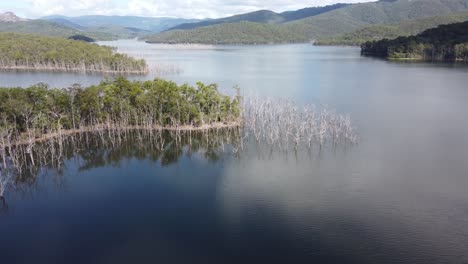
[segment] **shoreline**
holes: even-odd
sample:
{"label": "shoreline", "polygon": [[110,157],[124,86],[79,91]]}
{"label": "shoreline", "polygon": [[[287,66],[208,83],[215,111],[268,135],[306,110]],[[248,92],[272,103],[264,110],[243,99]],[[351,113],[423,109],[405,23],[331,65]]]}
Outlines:
{"label": "shoreline", "polygon": [[[76,134],[94,132],[99,132],[111,130],[150,130],[159,131],[182,132],[201,132],[219,129],[239,128],[242,127],[241,121],[240,121],[227,122],[229,123],[222,122],[218,122],[210,124],[206,124],[201,126],[185,125],[175,127],[173,126],[162,126],[158,125],[152,126],[132,126],[116,127],[115,125],[107,124],[97,125],[99,126],[86,127],[75,129],[65,129],[60,131],[56,131],[51,133],[40,134],[31,139],[25,138],[20,139],[0,147],[5,148],[7,147],[24,145],[42,142],[63,136],[68,136]],[[27,131],[22,134],[27,136]]]}
{"label": "shoreline", "polygon": [[237,46],[271,46],[292,45],[297,45],[310,44],[312,43],[308,41],[304,42],[291,42],[259,43],[195,43],[177,42],[173,43],[165,42],[151,42],[144,40],[142,40],[146,43],[152,45],[188,45],[186,46],[195,45],[201,45],[218,47]]}
{"label": "shoreline", "polygon": [[90,73],[113,74],[130,74],[145,75],[149,73],[149,69],[145,69],[144,71],[139,71],[135,70],[131,71],[123,71],[101,70],[97,70],[77,68],[67,68],[45,67],[40,67],[20,66],[0,66],[0,71],[22,71],[26,72],[30,71],[35,72],[69,72],[86,73]]}

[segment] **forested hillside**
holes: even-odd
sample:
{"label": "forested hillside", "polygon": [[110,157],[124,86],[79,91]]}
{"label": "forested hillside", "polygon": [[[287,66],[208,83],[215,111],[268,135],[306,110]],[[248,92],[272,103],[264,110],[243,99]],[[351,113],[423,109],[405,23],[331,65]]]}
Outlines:
{"label": "forested hillside", "polygon": [[347,6],[349,4],[336,4],[320,7],[316,7],[306,8],[295,11],[289,11],[281,13],[276,13],[272,11],[266,10],[261,10],[244,14],[236,15],[228,17],[223,18],[206,20],[194,23],[186,23],[173,27],[168,30],[182,30],[193,29],[208,26],[221,24],[228,23],[233,23],[245,21],[252,22],[268,24],[278,24],[290,21],[301,19],[307,17],[318,15],[329,11]]}
{"label": "forested hillside", "polygon": [[468,61],[468,21],[466,22],[440,26],[439,27],[427,30],[415,36],[405,37],[401,37],[391,40],[384,39],[379,41],[367,42],[362,45],[362,54],[364,55],[381,57],[393,59],[406,59],[417,60],[440,61]]}
{"label": "forested hillside", "polygon": [[12,33],[0,33],[0,69],[7,69],[49,70],[60,71],[82,71],[105,72],[128,73],[147,73],[147,66],[144,60],[138,60],[123,54],[116,53],[113,48],[109,47],[101,46],[80,41],[64,39]]}
{"label": "forested hillside", "polygon": [[365,42],[384,39],[392,39],[401,36],[406,36],[415,35],[425,30],[436,27],[440,25],[448,24],[467,21],[468,19],[468,11],[463,11],[444,16],[440,16],[411,20],[407,20],[393,24],[382,24],[370,26],[332,38],[319,39],[314,43],[317,45],[339,45],[358,46]]}
{"label": "forested hillside", "polygon": [[282,43],[305,42],[309,39],[306,36],[306,35],[294,30],[290,30],[286,27],[279,27],[274,25],[248,22],[241,22],[237,23],[230,23],[198,28],[191,30],[177,30],[168,32],[164,32],[146,39],[148,43],[189,43],[212,44],[261,44]]}
{"label": "forested hillside", "polygon": [[[438,16],[444,16],[451,13],[468,9],[468,0],[397,0],[395,1],[382,1],[349,5],[316,15],[301,19],[263,26],[259,23],[247,23],[243,22],[225,23],[197,28],[183,31],[175,30],[148,37],[148,42],[161,43],[159,42],[174,43],[184,42],[191,43],[232,43],[249,44],[255,39],[254,43],[270,43],[271,39],[275,43],[303,42],[337,36],[369,26],[377,24],[397,23],[404,20],[410,20]],[[236,35],[228,41],[224,39],[226,35]]]}

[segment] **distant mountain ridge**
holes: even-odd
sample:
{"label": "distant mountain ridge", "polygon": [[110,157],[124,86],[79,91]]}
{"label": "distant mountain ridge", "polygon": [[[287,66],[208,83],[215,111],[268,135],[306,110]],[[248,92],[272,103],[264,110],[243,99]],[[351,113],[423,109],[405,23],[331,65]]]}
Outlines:
{"label": "distant mountain ridge", "polygon": [[211,19],[198,22],[194,23],[186,23],[167,29],[167,31],[172,30],[182,30],[193,29],[201,27],[221,24],[228,23],[232,23],[244,21],[251,22],[271,24],[278,24],[313,16],[330,11],[336,9],[344,7],[350,4],[336,4],[320,7],[316,7],[306,8],[294,11],[287,11],[282,13],[278,13],[268,10],[260,10],[248,13],[236,15],[228,17],[216,19]]}
{"label": "distant mountain ridge", "polygon": [[43,17],[40,19],[57,22],[63,25],[71,26],[76,28],[77,26],[82,28],[97,27],[119,26],[125,28],[134,28],[153,32],[157,33],[183,23],[196,22],[201,21],[198,19],[188,19],[165,17],[150,17],[128,16],[113,16],[93,15],[72,17],[55,15],[53,16],[49,16]]}
{"label": "distant mountain ridge", "polygon": [[189,29],[193,29],[201,27],[214,25],[226,23],[230,23],[244,21],[264,23],[270,24],[269,23],[275,24],[273,23],[280,23],[284,21],[284,18],[278,14],[272,11],[266,10],[260,10],[258,11],[252,12],[244,14],[236,15],[229,17],[217,19],[211,19],[199,22],[193,23],[186,23],[173,27],[167,30],[175,30],[182,29],[184,30]]}
{"label": "distant mountain ridge", "polygon": [[101,40],[108,40],[115,39],[119,36],[115,34],[103,32],[99,32],[85,31],[75,28],[70,25],[64,25],[53,21],[49,21],[38,19],[24,19],[17,16],[11,12],[8,12],[0,14],[0,32],[6,32],[28,34],[50,37],[69,38],[73,36],[80,35],[94,39]]}
{"label": "distant mountain ridge", "polygon": [[[147,41],[153,43],[173,43],[188,42],[210,44],[225,43],[225,37],[229,36],[230,44],[250,44],[254,39],[256,43],[279,43],[292,43],[316,40],[322,38],[334,37],[366,27],[378,24],[398,23],[404,20],[411,20],[439,16],[444,16],[456,12],[468,10],[468,0],[383,0],[379,1],[346,5],[304,18],[276,23],[268,23],[275,13],[271,14],[268,21],[247,23],[237,22],[222,22],[234,18],[232,17],[215,20],[219,24],[198,27],[201,23],[192,25],[193,29],[183,30],[179,29],[167,31],[148,37]],[[237,39],[229,34],[238,34]],[[248,36],[249,32],[257,36]],[[286,34],[281,36],[273,36],[276,34]],[[290,17],[295,13],[289,12]]]}
{"label": "distant mountain ridge", "polygon": [[122,38],[142,38],[151,43],[193,43],[216,44],[254,44],[299,43],[327,39],[339,39],[339,36],[362,36],[371,39],[377,39],[381,36],[393,37],[402,34],[413,34],[430,27],[463,19],[464,15],[456,17],[444,18],[457,12],[468,11],[468,0],[379,0],[381,1],[352,4],[337,4],[328,6],[304,8],[299,10],[277,13],[267,10],[262,10],[223,18],[203,20],[162,17],[114,16],[95,15],[74,17],[60,16],[51,16],[45,17],[40,20],[25,20],[9,12],[0,15],[0,32],[14,32],[35,34],[48,36],[67,37],[78,35],[83,35],[98,40],[108,40]]}
{"label": "distant mountain ridge", "polygon": [[47,19],[45,20],[56,23],[60,25],[68,27],[79,30],[84,30],[87,28],[72,22],[64,18],[62,18],[56,17],[58,18]]}

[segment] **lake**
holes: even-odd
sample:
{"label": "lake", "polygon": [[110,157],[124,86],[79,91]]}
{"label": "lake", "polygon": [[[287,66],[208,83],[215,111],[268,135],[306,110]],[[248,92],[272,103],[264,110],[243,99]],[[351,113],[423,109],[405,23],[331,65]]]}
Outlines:
{"label": "lake", "polygon": [[[129,78],[144,80],[160,77],[182,83],[218,83],[222,91],[232,92],[232,87],[239,84],[245,96],[290,98],[300,104],[323,106],[351,116],[360,138],[359,144],[317,147],[308,151],[271,152],[254,146],[238,154],[233,137],[222,133],[210,136],[214,143],[202,135],[183,135],[179,141],[168,135],[158,135],[131,133],[105,140],[93,135],[84,135],[69,141],[63,146],[59,164],[48,163],[30,170],[6,194],[6,203],[0,210],[0,261],[4,263],[468,263],[468,67],[458,64],[420,63],[400,63],[362,57],[358,48],[318,47],[310,45],[183,47],[171,48],[128,40],[100,43],[119,47],[119,51],[146,58],[153,74]],[[27,86],[43,81],[53,87],[67,87],[75,83],[90,85],[112,76],[66,73],[0,72],[0,86]]]}

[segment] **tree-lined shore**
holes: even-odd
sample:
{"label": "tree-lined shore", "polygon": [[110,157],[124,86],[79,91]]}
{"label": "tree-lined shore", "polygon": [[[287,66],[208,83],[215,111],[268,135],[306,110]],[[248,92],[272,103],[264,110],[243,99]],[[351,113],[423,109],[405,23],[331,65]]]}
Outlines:
{"label": "tree-lined shore", "polygon": [[65,71],[99,72],[104,73],[117,73],[144,74],[148,72],[148,67],[145,61],[141,59],[136,59],[124,54],[116,53],[115,48],[73,40],[12,33],[0,33],[0,69],[23,70]]}
{"label": "tree-lined shore", "polygon": [[468,61],[468,20],[467,22],[450,24],[427,30],[415,36],[405,37],[401,37],[390,40],[386,39],[378,41],[368,42],[364,43],[361,47],[362,55],[381,57],[391,59],[414,60],[437,61]]}

